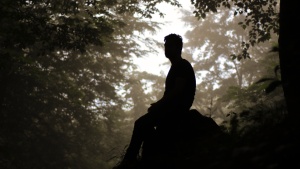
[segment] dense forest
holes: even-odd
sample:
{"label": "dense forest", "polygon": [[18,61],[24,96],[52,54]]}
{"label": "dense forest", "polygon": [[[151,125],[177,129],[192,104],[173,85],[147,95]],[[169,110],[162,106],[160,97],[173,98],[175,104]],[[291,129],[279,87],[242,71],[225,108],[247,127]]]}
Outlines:
{"label": "dense forest", "polygon": [[[165,75],[158,76],[147,72],[139,72],[132,58],[147,55],[161,49],[163,41],[158,41],[149,35],[159,31],[161,23],[151,19],[154,15],[165,16],[167,11],[161,12],[157,6],[162,3],[181,8],[180,1],[173,0],[36,0],[1,0],[0,5],[0,126],[0,169],[7,169],[110,169],[118,162],[130,138],[134,120],[146,112],[148,106],[163,95]],[[297,49],[300,32],[294,24],[299,20],[297,12],[298,1],[260,0],[190,0],[193,8],[182,10],[182,20],[189,28],[183,36],[188,42],[184,44],[183,57],[192,63],[198,80],[196,94],[193,108],[198,110],[202,115],[212,118],[230,138],[231,142],[224,144],[222,139],[216,142],[193,142],[194,149],[201,151],[205,147],[212,147],[216,144],[227,147],[226,151],[221,150],[196,152],[191,159],[200,163],[196,168],[277,168],[300,168],[296,158],[299,154],[299,114],[298,109],[299,95],[298,82],[300,70],[298,65],[300,56]],[[214,153],[218,160],[208,164],[201,163]]]}

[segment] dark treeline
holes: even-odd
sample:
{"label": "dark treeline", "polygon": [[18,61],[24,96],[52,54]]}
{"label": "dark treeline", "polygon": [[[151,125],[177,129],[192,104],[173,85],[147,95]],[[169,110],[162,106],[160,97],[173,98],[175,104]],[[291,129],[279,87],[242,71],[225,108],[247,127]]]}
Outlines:
{"label": "dark treeline", "polygon": [[[133,121],[147,110],[149,104],[163,94],[164,75],[159,76],[137,71],[132,58],[144,56],[159,49],[160,43],[145,34],[159,30],[160,23],[150,20],[151,16],[155,14],[163,15],[167,11],[160,11],[155,7],[161,2],[156,0],[144,1],[101,1],[38,0],[34,1],[10,0],[1,0],[0,5],[0,105],[0,169],[71,168],[106,169],[111,168],[118,160],[130,138]],[[203,114],[215,120],[223,130],[231,136],[236,144],[230,151],[221,152],[218,159],[231,168],[280,168],[297,164],[292,162],[299,147],[295,145],[297,141],[298,118],[297,104],[299,92],[296,86],[297,74],[292,72],[299,72],[299,66],[294,64],[299,58],[295,48],[299,33],[283,19],[279,21],[279,9],[281,18],[295,18],[293,12],[288,13],[286,9],[294,9],[297,4],[279,4],[277,0],[242,2],[236,0],[228,1],[211,1],[197,0],[192,2],[194,8],[189,11],[183,11],[183,21],[192,28],[183,35],[188,41],[184,46],[183,56],[193,64],[197,76],[201,78],[198,85],[195,101],[193,106]],[[176,0],[165,0],[168,4],[181,7]],[[193,160],[205,158],[205,154],[194,154]],[[203,142],[192,144],[201,149]],[[145,92],[147,88],[151,88],[150,92]],[[281,5],[286,8],[280,11]],[[280,45],[277,44],[280,36]],[[142,43],[146,48],[140,46]]]}

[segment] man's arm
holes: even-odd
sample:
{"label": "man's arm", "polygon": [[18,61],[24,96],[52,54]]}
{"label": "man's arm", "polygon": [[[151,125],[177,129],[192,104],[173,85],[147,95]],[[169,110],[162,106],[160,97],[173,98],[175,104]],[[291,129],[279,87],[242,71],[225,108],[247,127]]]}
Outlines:
{"label": "man's arm", "polygon": [[182,97],[182,96],[184,92],[184,88],[186,83],[186,79],[182,77],[177,77],[175,81],[175,83],[174,88],[170,89],[172,90],[166,94],[158,101],[154,103],[152,103],[147,112],[159,109],[170,102],[172,100],[175,98]]}

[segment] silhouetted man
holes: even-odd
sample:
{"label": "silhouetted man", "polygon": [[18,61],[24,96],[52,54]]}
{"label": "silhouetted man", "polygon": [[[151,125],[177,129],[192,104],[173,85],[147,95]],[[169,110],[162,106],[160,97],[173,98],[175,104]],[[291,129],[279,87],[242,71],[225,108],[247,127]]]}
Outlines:
{"label": "silhouetted man", "polygon": [[147,136],[152,131],[155,126],[158,126],[165,121],[171,116],[178,114],[187,112],[193,104],[196,86],[195,74],[193,68],[189,62],[181,57],[182,48],[183,44],[181,36],[176,34],[168,34],[164,39],[165,56],[170,60],[171,64],[165,83],[165,89],[163,97],[159,100],[151,105],[148,109],[148,112],[135,121],[132,137],[130,143],[123,160],[115,169],[128,168],[135,163],[140,149],[143,142]]}

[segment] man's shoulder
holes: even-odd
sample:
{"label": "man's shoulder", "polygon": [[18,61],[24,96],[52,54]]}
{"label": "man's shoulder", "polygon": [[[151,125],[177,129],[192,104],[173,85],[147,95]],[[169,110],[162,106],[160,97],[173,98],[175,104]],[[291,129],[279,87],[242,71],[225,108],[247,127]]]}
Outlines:
{"label": "man's shoulder", "polygon": [[190,63],[187,59],[186,59],[182,58],[182,62],[187,63],[191,64]]}
{"label": "man's shoulder", "polygon": [[188,60],[184,59],[182,59],[181,64],[180,64],[182,69],[193,70],[193,66],[192,65]]}
{"label": "man's shoulder", "polygon": [[188,60],[184,59],[181,60],[181,65],[187,66],[191,66],[191,64]]}

